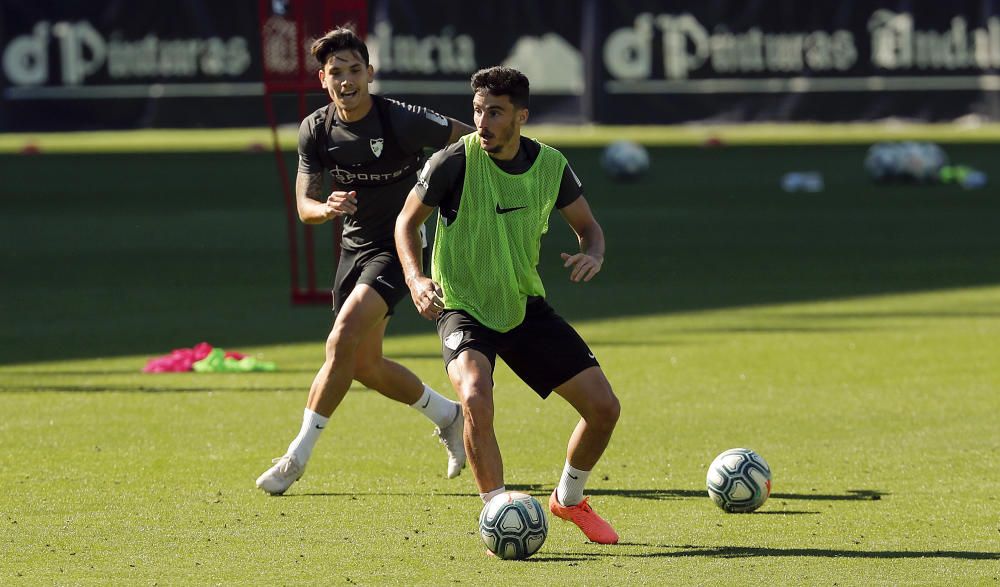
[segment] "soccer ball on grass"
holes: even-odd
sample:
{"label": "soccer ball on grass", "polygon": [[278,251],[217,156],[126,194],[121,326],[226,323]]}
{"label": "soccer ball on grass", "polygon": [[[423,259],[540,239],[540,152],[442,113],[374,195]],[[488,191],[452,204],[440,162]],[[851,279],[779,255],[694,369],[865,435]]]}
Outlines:
{"label": "soccer ball on grass", "polygon": [[769,497],[771,489],[771,471],[766,461],[752,450],[744,448],[735,448],[726,451],[717,456],[709,467],[707,477],[707,487],[709,495],[716,504],[725,511],[731,513],[749,513],[760,507]]}
{"label": "soccer ball on grass", "polygon": [[941,147],[935,143],[906,141],[904,142],[880,142],[871,146],[866,154],[864,165],[866,172],[873,181],[881,183],[890,182],[902,182],[935,183],[939,181],[941,169],[949,164],[948,157]]}
{"label": "soccer ball on grass", "polygon": [[539,550],[547,536],[548,522],[541,504],[532,496],[518,492],[506,492],[491,499],[483,508],[479,518],[480,535],[487,548],[498,557],[504,559],[525,559]]}
{"label": "soccer ball on grass", "polygon": [[642,145],[631,141],[621,140],[609,144],[603,152],[601,162],[604,169],[612,178],[619,180],[632,180],[636,179],[648,170],[650,163],[649,154]]}

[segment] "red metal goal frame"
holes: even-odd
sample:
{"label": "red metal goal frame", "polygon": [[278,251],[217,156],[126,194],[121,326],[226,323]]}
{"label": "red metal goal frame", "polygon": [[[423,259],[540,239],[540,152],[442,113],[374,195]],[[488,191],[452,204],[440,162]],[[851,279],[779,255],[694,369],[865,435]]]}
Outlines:
{"label": "red metal goal frame", "polygon": [[[290,261],[290,295],[292,304],[331,304],[330,289],[318,290],[314,226],[299,224],[293,183],[280,145],[278,129],[280,123],[275,104],[276,98],[287,95],[296,98],[297,122],[308,116],[307,94],[323,93],[308,51],[312,41],[334,27],[350,22],[354,24],[359,34],[364,35],[367,30],[368,19],[367,0],[258,0],[264,106],[272,137],[272,147],[285,202]],[[339,258],[342,224],[339,219],[331,223],[334,261]]]}

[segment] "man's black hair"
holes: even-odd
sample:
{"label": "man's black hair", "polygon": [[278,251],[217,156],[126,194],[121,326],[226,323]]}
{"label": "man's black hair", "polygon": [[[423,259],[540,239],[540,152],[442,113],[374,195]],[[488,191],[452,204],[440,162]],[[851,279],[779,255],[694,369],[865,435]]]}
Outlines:
{"label": "man's black hair", "polygon": [[319,63],[321,67],[325,67],[328,59],[334,53],[345,49],[359,54],[366,67],[369,63],[369,52],[365,43],[356,32],[353,23],[348,23],[331,30],[313,42],[310,51]]}
{"label": "man's black hair", "polygon": [[484,91],[496,96],[508,95],[515,108],[523,109],[528,107],[530,95],[528,78],[517,69],[501,66],[495,66],[477,71],[471,78],[471,85],[474,92]]}

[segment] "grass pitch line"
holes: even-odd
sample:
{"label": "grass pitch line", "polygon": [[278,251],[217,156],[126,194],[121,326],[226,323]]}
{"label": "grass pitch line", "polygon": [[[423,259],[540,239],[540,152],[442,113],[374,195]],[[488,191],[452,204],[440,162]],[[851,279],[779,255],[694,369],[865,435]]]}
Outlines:
{"label": "grass pitch line", "polygon": [[[618,139],[630,139],[649,146],[716,146],[866,144],[881,141],[930,141],[946,143],[988,143],[1000,141],[1000,124],[915,124],[893,122],[885,123],[811,124],[674,125],[603,126],[599,125],[528,125],[526,134],[547,143],[564,147],[597,147]],[[162,129],[53,133],[18,133],[0,134],[0,153],[114,153],[147,152],[251,151],[272,150],[272,137],[270,128],[205,129]],[[279,144],[284,151],[295,151],[297,138],[297,128],[290,126],[279,129]]]}

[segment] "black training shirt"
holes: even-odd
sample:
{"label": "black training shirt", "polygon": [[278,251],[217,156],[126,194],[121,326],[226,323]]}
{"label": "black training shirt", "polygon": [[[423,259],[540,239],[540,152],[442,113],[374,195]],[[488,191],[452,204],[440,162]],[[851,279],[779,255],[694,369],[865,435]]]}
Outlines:
{"label": "black training shirt", "polygon": [[[334,182],[333,190],[357,191],[358,210],[355,215],[344,216],[343,248],[354,251],[371,245],[392,246],[395,221],[415,180],[425,148],[437,149],[447,144],[451,131],[449,119],[429,109],[384,98],[390,133],[384,130],[377,103],[361,121],[345,122],[336,117],[336,108],[323,106],[304,119],[300,125],[298,145],[298,173],[313,174],[328,170]],[[334,115],[328,140],[321,140],[320,133],[326,133],[326,116],[328,112]],[[325,158],[318,150],[325,144],[330,156]],[[329,191],[320,198],[326,200]]]}

